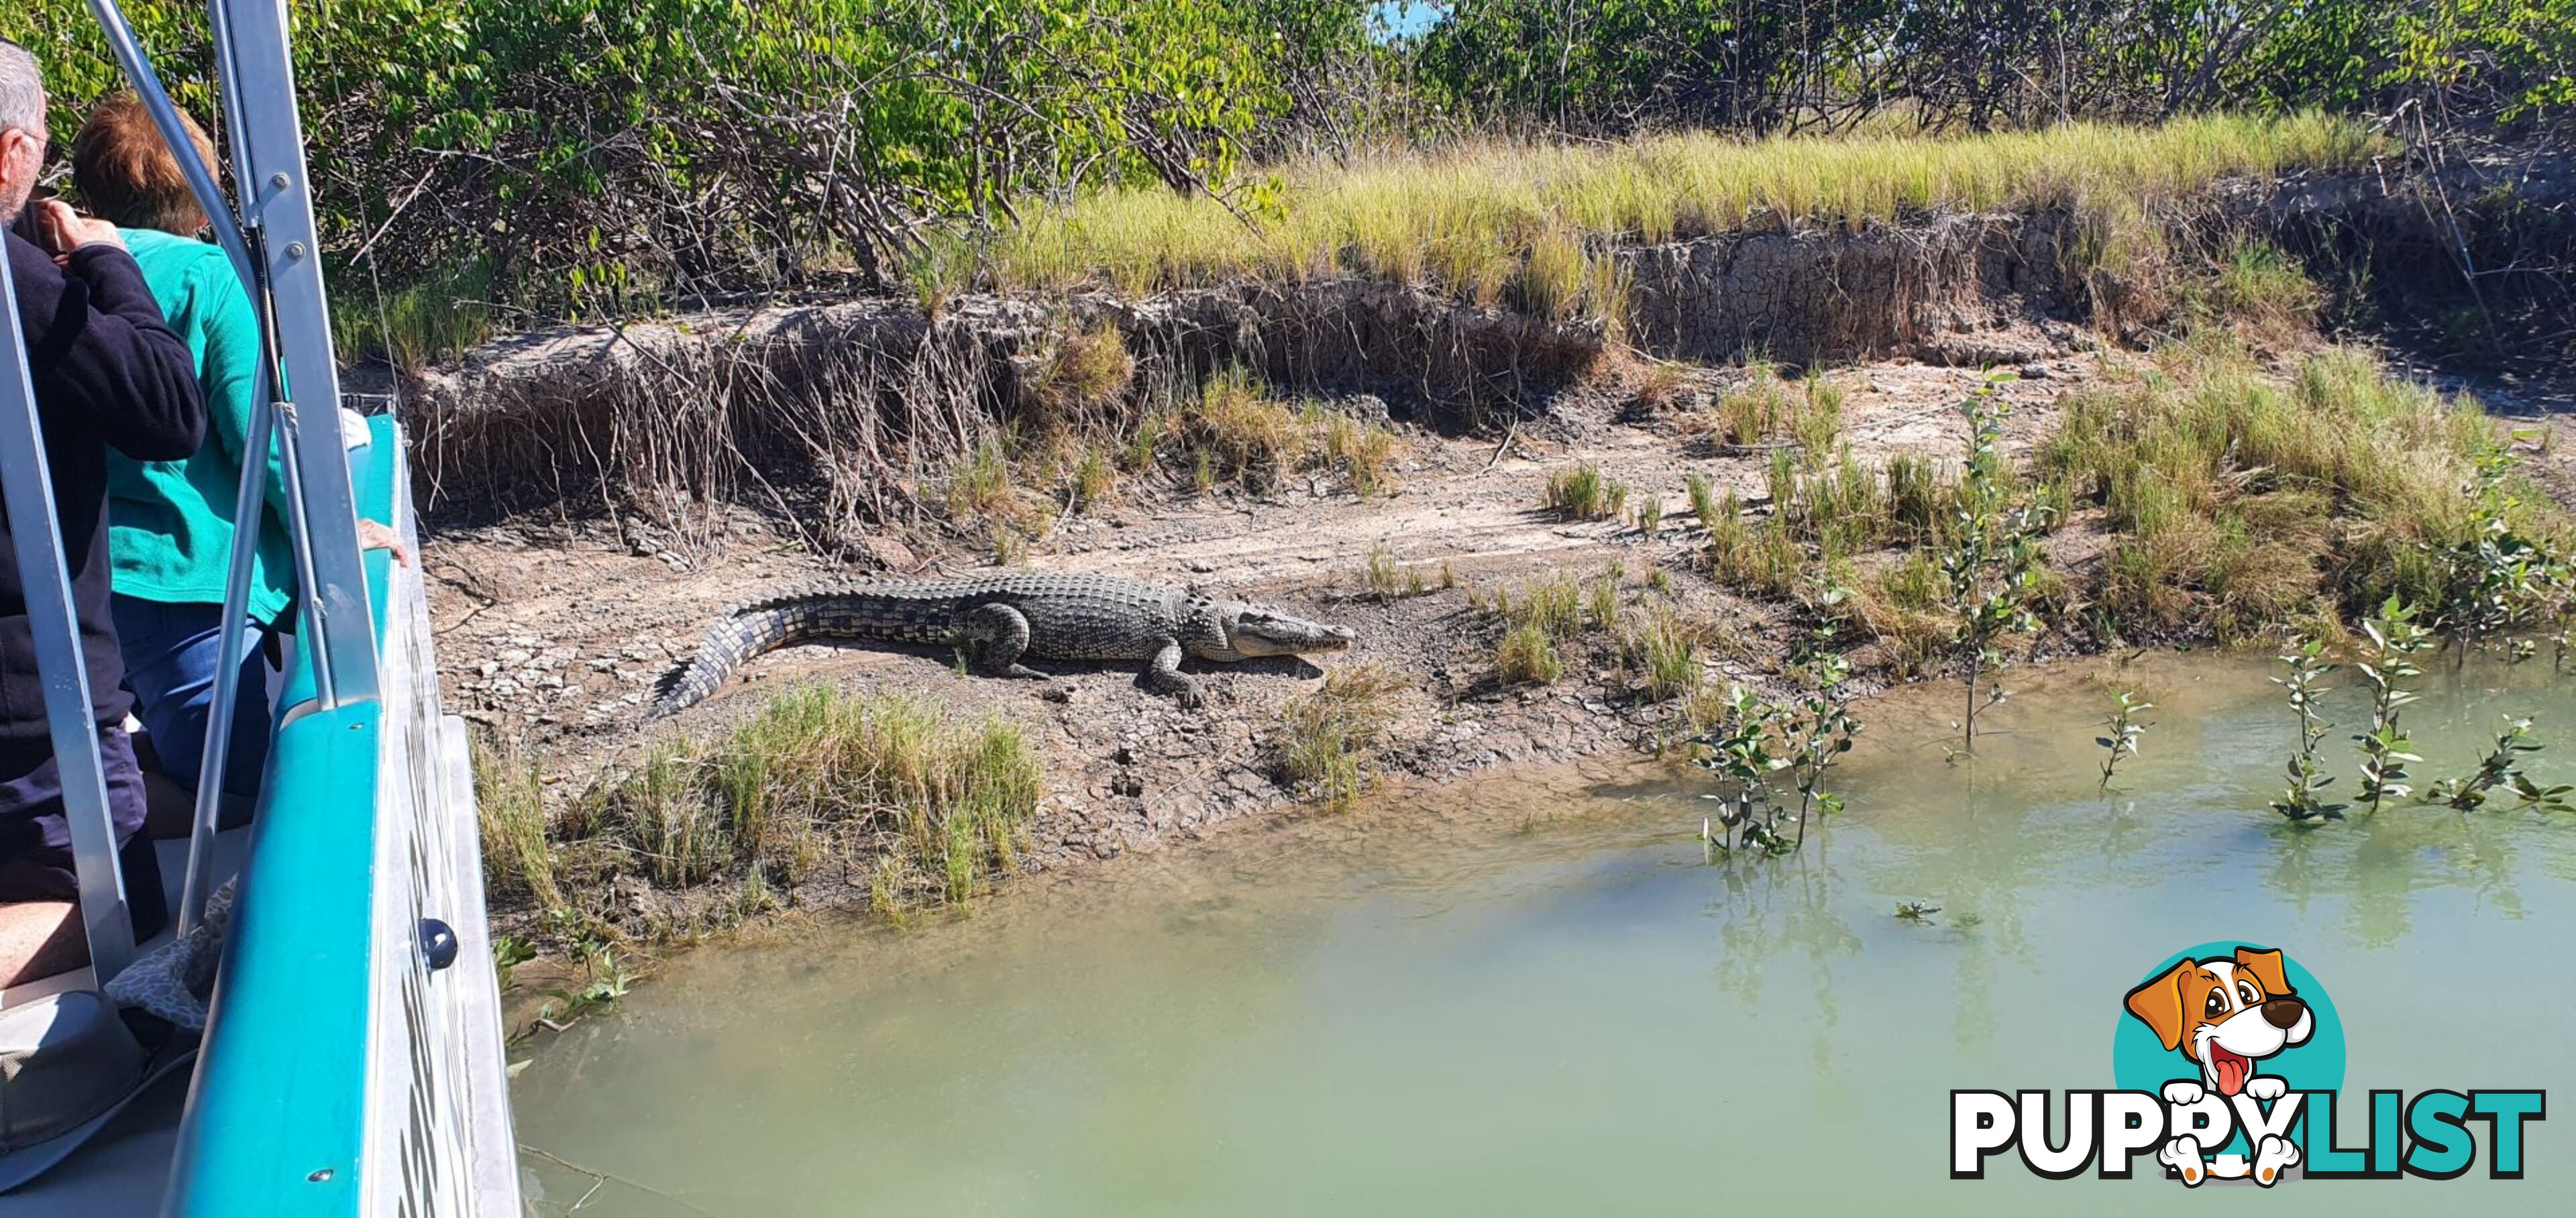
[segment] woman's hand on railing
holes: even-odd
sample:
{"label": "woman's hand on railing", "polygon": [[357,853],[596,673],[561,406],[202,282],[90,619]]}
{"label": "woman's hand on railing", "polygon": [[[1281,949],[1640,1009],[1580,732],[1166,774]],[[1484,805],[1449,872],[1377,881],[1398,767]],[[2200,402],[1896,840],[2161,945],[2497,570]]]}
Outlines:
{"label": "woman's hand on railing", "polygon": [[362,518],[357,521],[357,535],[362,549],[371,550],[381,549],[389,551],[393,560],[397,565],[408,566],[410,561],[408,552],[399,535],[391,527],[376,521]]}

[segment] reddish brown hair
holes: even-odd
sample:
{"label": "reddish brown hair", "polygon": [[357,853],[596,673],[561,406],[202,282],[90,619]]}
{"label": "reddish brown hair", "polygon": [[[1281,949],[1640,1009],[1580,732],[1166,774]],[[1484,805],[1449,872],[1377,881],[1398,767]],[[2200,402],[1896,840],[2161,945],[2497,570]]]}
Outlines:
{"label": "reddish brown hair", "polygon": [[[128,91],[110,94],[98,103],[75,137],[72,161],[74,183],[88,211],[121,227],[154,229],[192,236],[207,220],[181,169],[137,94]],[[179,117],[209,173],[219,173],[211,140],[183,111]]]}

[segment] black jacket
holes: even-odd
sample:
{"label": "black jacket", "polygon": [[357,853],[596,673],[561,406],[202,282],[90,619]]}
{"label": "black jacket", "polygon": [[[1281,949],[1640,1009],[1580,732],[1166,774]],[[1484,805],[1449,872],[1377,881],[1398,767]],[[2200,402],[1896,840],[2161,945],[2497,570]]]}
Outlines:
{"label": "black jacket", "polygon": [[[16,297],[80,630],[96,721],[103,726],[121,722],[130,707],[111,617],[105,453],[108,446],[136,460],[175,460],[193,455],[203,439],[206,420],[190,347],[168,327],[133,258],[114,246],[92,245],[76,250],[65,270],[36,246],[11,233],[6,237]],[[0,743],[42,741],[49,730],[14,543],[9,533],[5,504],[0,504]]]}

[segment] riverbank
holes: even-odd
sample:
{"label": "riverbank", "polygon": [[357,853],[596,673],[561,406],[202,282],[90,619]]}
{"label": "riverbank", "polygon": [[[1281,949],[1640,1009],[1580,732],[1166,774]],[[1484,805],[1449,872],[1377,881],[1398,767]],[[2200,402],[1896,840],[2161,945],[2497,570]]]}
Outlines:
{"label": "riverbank", "polygon": [[[1660,751],[1749,712],[1730,692],[1786,703],[1812,686],[1819,649],[1851,664],[1838,695],[2106,650],[2272,641],[2297,630],[2334,642],[2392,595],[2474,632],[2566,630],[2571,466],[2568,386],[2468,359],[2418,365],[2354,327],[2392,253],[2294,241],[2299,232],[2352,232],[2425,185],[2226,184],[2198,178],[2206,205],[2165,216],[2163,264],[2118,276],[2067,252],[2087,213],[2056,210],[1694,234],[1624,252],[1620,321],[1368,278],[1057,288],[1038,296],[828,302],[508,340],[408,385],[434,524],[426,560],[450,700],[486,729],[486,827],[502,924],[516,940],[598,959],[792,910],[909,913],[980,894],[997,880],[1190,840],[1229,820],[1351,799],[1387,779],[1436,784],[1499,768]],[[666,722],[642,722],[654,688],[733,602],[825,577],[948,575],[1000,567],[1102,573],[1223,591],[1354,629],[1349,653],[1195,668],[1208,705],[1184,710],[1117,667],[1055,666],[1045,685],[970,677],[945,654],[865,646],[793,648],[755,660],[708,701]],[[1957,248],[1881,284],[1883,244]],[[1787,337],[1764,358],[1743,357],[1752,317]],[[954,777],[903,788],[865,776],[929,766]],[[836,762],[807,764],[827,728]]]}
{"label": "riverbank", "polygon": [[[1783,385],[1745,370],[1692,368],[1671,406],[1646,413],[1613,386],[1555,400],[1548,416],[1494,439],[1407,429],[1382,489],[1365,499],[1327,480],[1287,479],[1265,490],[1136,492],[1059,521],[1026,566],[1212,586],[1356,629],[1358,642],[1326,667],[1386,674],[1355,763],[1375,778],[1439,783],[1489,769],[1665,749],[1724,713],[1717,699],[1732,684],[1786,694],[1791,647],[1816,616],[1809,600],[1713,565],[1711,529],[1689,510],[1694,480],[1756,531],[1775,518],[1773,460],[1790,444],[1731,444],[1707,433],[1716,404]],[[792,648],[759,659],[708,703],[649,730],[638,721],[654,685],[732,600],[842,570],[742,516],[727,546],[695,561],[620,543],[606,521],[450,530],[431,543],[428,562],[451,698],[496,739],[519,741],[543,776],[554,819],[662,740],[710,738],[756,715],[778,691],[808,683],[921,698],[967,724],[994,715],[1023,734],[1044,778],[1013,865],[1034,873],[1192,840],[1224,822],[1312,805],[1327,794],[1285,767],[1291,709],[1316,697],[1324,671],[1297,661],[1195,667],[1210,697],[1197,711],[1144,691],[1123,667],[1055,666],[1049,686],[965,676],[944,656],[858,646]],[[790,877],[732,873],[713,883],[663,887],[640,864],[605,869],[562,910],[520,901],[499,911],[515,935],[572,944],[679,940],[781,910],[861,912],[885,906],[867,858],[825,860]],[[1977,370],[1883,361],[1815,374],[1841,394],[1831,468],[1956,467],[1967,444],[1957,405],[1988,382]],[[2091,505],[2043,539],[2055,594],[2041,631],[2007,644],[2013,663],[2212,637],[2212,618],[2189,613],[2106,628],[2101,609],[2123,533]],[[1847,558],[1872,612],[1838,636],[1864,691],[1952,672],[1939,610],[1888,603],[1890,579],[1918,548],[1895,543]],[[2033,362],[2004,384],[2003,452],[2022,466],[2062,432],[2071,407],[2132,382],[2149,357],[2096,351]],[[1575,617],[1551,643],[1562,671],[1554,680],[1506,679],[1498,646],[1534,599],[1564,598]],[[1580,465],[1625,491],[1626,508],[1601,519],[1572,519],[1543,507],[1551,480]],[[2562,497],[2569,484],[2564,416],[2542,415],[2510,451]],[[887,574],[977,569],[991,559],[962,549],[922,552],[885,540]],[[1662,689],[1638,639],[1657,632],[1683,641],[1686,676]],[[2285,621],[2311,606],[2285,599],[2270,610]],[[1639,517],[1648,500],[1663,505],[1650,530]]]}

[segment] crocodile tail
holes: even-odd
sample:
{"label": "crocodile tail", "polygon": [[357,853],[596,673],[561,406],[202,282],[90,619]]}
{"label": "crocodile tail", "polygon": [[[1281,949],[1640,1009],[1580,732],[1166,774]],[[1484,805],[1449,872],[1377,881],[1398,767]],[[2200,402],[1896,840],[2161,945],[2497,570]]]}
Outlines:
{"label": "crocodile tail", "polygon": [[645,718],[649,721],[674,714],[709,696],[743,665],[772,650],[813,639],[832,637],[876,638],[902,642],[930,642],[946,637],[946,605],[878,601],[864,583],[833,583],[772,594],[735,605],[707,634],[697,654],[685,665],[665,677]]}
{"label": "crocodile tail", "polygon": [[732,614],[710,629],[693,659],[664,678],[646,720],[658,719],[679,712],[712,694],[739,666],[776,645],[778,620],[790,611],[779,606]]}

